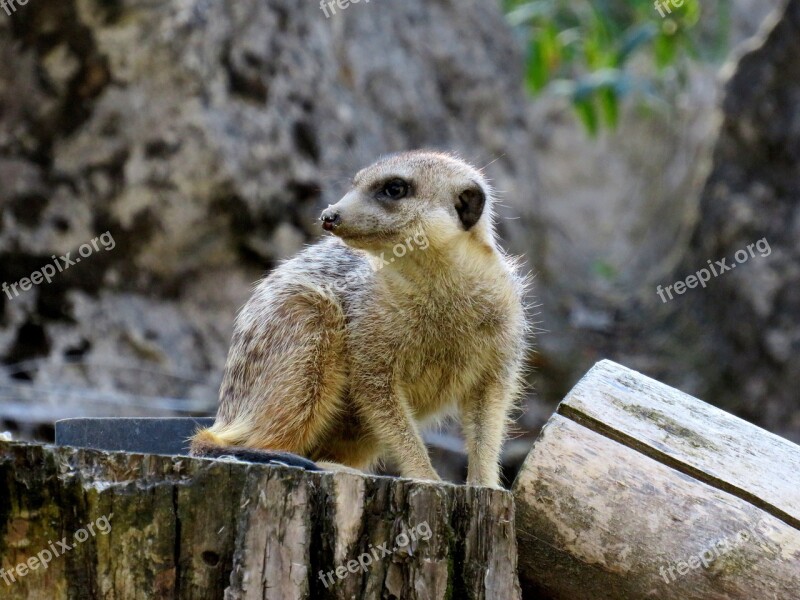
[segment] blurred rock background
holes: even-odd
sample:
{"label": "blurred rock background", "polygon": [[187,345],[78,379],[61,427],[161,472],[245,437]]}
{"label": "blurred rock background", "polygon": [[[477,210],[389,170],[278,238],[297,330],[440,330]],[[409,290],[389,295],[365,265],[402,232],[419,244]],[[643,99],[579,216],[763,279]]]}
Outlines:
{"label": "blurred rock background", "polygon": [[[509,250],[523,256],[536,276],[537,348],[531,355],[532,384],[506,455],[512,471],[558,400],[595,361],[607,356],[800,441],[800,312],[798,177],[800,161],[800,1],[734,0],[724,62],[692,62],[684,82],[660,109],[644,111],[636,101],[622,103],[618,127],[590,137],[563,97],[525,92],[525,50],[498,4],[476,0],[361,2],[326,19],[317,2],[173,0],[33,0],[8,18],[0,12],[0,282],[15,282],[107,230],[117,243],[16,298],[0,295],[0,427],[27,437],[48,438],[54,418],[83,415],[211,414],[236,312],[263,273],[319,236],[318,213],[342,194],[352,173],[381,154],[423,146],[450,150],[483,167],[502,193],[499,230]],[[664,305],[655,291],[765,236],[773,253]],[[456,478],[462,466],[456,429],[430,435],[441,468]]]}

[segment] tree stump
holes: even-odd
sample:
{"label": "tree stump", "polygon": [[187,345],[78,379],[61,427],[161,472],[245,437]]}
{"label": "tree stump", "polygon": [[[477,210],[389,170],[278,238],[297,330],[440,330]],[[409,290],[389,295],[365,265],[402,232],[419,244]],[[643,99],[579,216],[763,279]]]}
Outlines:
{"label": "tree stump", "polygon": [[521,581],[526,598],[577,600],[688,600],[756,599],[793,600],[800,598],[800,447],[674,389],[606,360],[596,365],[569,394],[543,430],[514,485]]}
{"label": "tree stump", "polygon": [[118,453],[17,443],[0,443],[0,566],[2,598],[37,599],[260,599],[321,599],[382,598],[415,599],[518,599],[513,499],[507,491],[338,473],[309,472],[299,469],[185,457]]}

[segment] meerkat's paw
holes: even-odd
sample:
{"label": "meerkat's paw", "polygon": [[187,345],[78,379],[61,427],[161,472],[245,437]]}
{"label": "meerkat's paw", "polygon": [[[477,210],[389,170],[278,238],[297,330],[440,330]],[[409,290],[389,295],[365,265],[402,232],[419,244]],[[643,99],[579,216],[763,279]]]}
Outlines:
{"label": "meerkat's paw", "polygon": [[352,474],[363,475],[368,474],[358,469],[347,466],[339,463],[326,461],[317,461],[316,463],[323,471],[340,472],[344,472]]}
{"label": "meerkat's paw", "polygon": [[410,478],[414,481],[416,481],[424,483],[442,483],[443,480],[437,476],[436,478],[428,477],[418,477]]}
{"label": "meerkat's paw", "polygon": [[505,491],[505,488],[499,482],[495,481],[487,481],[475,480],[468,478],[465,484],[469,487],[481,487],[488,488],[496,490],[501,490]]}
{"label": "meerkat's paw", "polygon": [[482,487],[492,489],[492,490],[507,491],[502,485],[498,484],[479,484],[469,483],[466,485],[474,487]]}
{"label": "meerkat's paw", "polygon": [[441,483],[442,479],[441,478],[436,471],[431,469],[432,470],[421,473],[405,474],[404,477],[418,481],[430,483]]}

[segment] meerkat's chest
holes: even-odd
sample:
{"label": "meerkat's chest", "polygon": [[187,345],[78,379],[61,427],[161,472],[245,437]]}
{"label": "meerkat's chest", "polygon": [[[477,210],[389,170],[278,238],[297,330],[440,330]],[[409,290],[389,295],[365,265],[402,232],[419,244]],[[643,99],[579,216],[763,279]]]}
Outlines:
{"label": "meerkat's chest", "polygon": [[460,344],[447,346],[434,343],[424,344],[418,343],[407,347],[408,352],[398,356],[396,379],[397,383],[402,386],[407,395],[410,406],[417,417],[421,419],[444,412],[447,406],[452,406],[472,390],[484,373],[486,363],[480,353],[487,351],[485,347],[466,340]]}
{"label": "meerkat's chest", "polygon": [[391,347],[397,352],[393,359],[397,381],[407,390],[411,406],[420,418],[441,412],[445,405],[451,404],[468,392],[478,381],[498,350],[497,331],[507,319],[502,308],[490,295],[477,294],[466,291],[460,296],[453,294],[445,298],[438,299],[434,297],[414,298],[410,303],[396,302],[388,321],[395,324],[387,334],[392,340]]}

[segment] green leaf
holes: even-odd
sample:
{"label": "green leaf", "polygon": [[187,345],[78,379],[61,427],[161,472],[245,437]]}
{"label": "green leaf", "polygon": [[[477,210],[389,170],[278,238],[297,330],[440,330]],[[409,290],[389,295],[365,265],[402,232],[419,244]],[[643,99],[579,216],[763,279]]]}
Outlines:
{"label": "green leaf", "polygon": [[592,263],[591,268],[592,271],[603,279],[610,280],[614,279],[616,274],[616,270],[613,265],[601,259],[598,259]]}
{"label": "green leaf", "polygon": [[550,25],[542,32],[540,39],[540,50],[542,54],[542,62],[547,70],[548,80],[551,73],[555,72],[559,65],[561,57],[561,48],[557,32],[554,26]]}
{"label": "green leaf", "polygon": [[602,65],[604,53],[598,36],[597,34],[588,36],[584,43],[584,52],[587,66],[591,70],[596,70],[605,65]]}
{"label": "green leaf", "polygon": [[619,100],[616,92],[612,86],[605,86],[598,91],[598,96],[605,121],[611,128],[615,128],[618,124],[619,110]]}
{"label": "green leaf", "polygon": [[662,69],[670,64],[674,61],[677,50],[676,38],[673,36],[662,35],[656,37],[654,41],[654,55],[656,64],[659,69]]}
{"label": "green leaf", "polygon": [[545,60],[545,56],[542,47],[541,39],[534,39],[530,40],[527,64],[526,77],[526,82],[529,88],[533,93],[537,93],[545,87],[549,78],[549,72]]}
{"label": "green leaf", "polygon": [[[671,101],[663,96],[672,93],[673,85],[684,86],[681,77],[690,60],[707,60],[709,44],[726,45],[727,37],[710,34],[709,28],[731,29],[730,10],[724,0],[711,11],[712,19],[704,17],[702,29],[698,25],[705,0],[683,0],[682,7],[671,6],[662,19],[650,0],[501,0],[509,21],[516,29],[515,33],[524,39],[528,49],[525,76],[526,86],[532,94],[546,93],[570,97],[577,115],[593,136],[603,127],[614,127],[618,124],[622,99],[634,91],[638,101],[666,106]],[[657,68],[655,75],[628,67],[635,56],[648,57]],[[679,76],[667,79],[667,68]]]}
{"label": "green leaf", "polygon": [[[701,14],[700,2],[697,0],[686,0],[681,16],[682,26],[687,29],[693,27],[698,24]],[[728,4],[723,2],[719,4]],[[718,10],[722,10],[721,6]]]}
{"label": "green leaf", "polygon": [[591,98],[576,102],[573,105],[580,119],[592,137],[596,137],[599,130],[599,121],[597,111]]}

